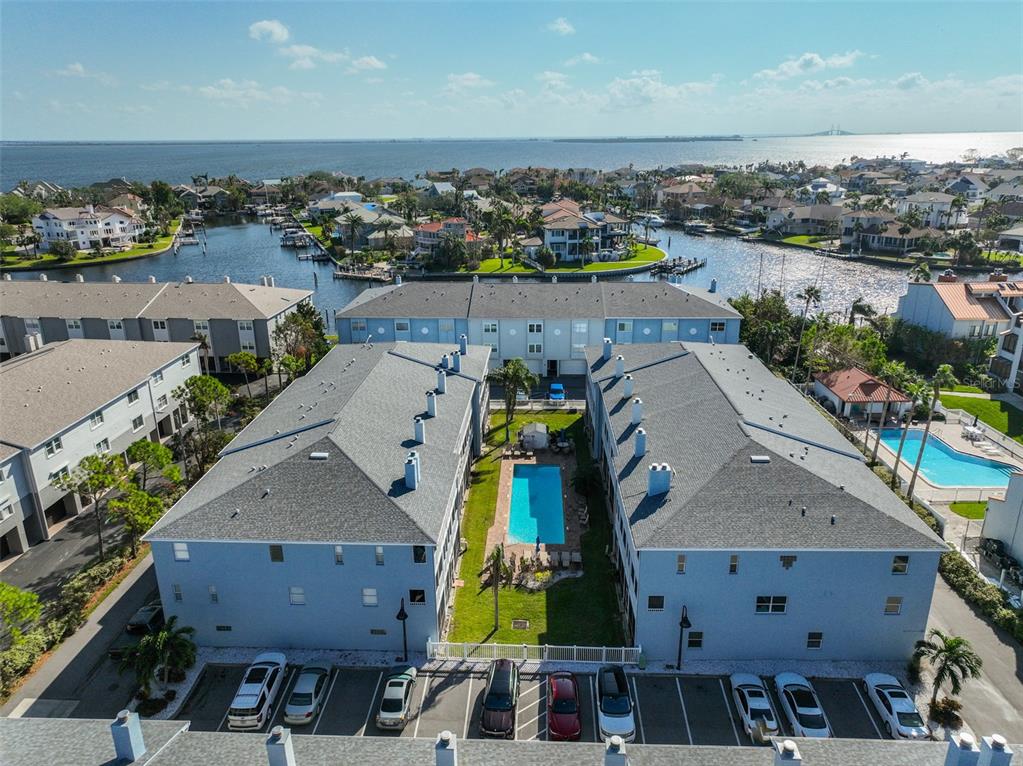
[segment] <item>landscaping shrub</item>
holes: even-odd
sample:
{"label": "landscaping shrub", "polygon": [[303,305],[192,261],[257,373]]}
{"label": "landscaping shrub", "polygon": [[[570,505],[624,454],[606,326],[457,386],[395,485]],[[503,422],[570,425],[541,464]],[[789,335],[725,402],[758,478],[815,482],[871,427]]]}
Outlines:
{"label": "landscaping shrub", "polygon": [[955,725],[959,720],[959,712],[962,706],[958,700],[950,697],[945,697],[930,706],[930,718],[942,725],[947,726]]}
{"label": "landscaping shrub", "polygon": [[174,689],[168,689],[163,696],[164,700],[168,702],[174,701],[176,697],[177,691]]}
{"label": "landscaping shrub", "polygon": [[182,683],[185,679],[186,673],[184,669],[176,668],[170,668],[167,672],[167,679],[169,683]]}
{"label": "landscaping shrub", "polygon": [[162,697],[148,699],[143,701],[137,706],[136,711],[141,717],[150,717],[160,712],[166,708],[168,704],[168,700]]}
{"label": "landscaping shrub", "polygon": [[919,683],[921,679],[921,665],[922,659],[918,656],[914,655],[907,664],[906,671],[907,678],[910,684],[914,685]]}
{"label": "landscaping shrub", "polygon": [[976,605],[979,610],[996,624],[1011,634],[1023,644],[1023,610],[1014,610],[1009,607],[1004,593],[995,585],[984,580],[962,555],[955,551],[950,551],[942,555],[939,566],[939,572],[948,584],[954,590],[968,602]]}

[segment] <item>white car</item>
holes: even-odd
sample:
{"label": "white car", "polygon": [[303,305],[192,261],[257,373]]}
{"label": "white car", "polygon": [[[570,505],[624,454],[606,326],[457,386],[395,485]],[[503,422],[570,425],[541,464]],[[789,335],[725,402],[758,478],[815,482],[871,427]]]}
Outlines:
{"label": "white car", "polygon": [[600,739],[606,740],[615,735],[619,736],[626,742],[633,742],[636,735],[636,727],[628,681],[623,667],[615,665],[608,665],[600,668],[597,677],[598,709],[598,726]]}
{"label": "white car", "polygon": [[394,670],[390,673],[386,681],[378,713],[375,720],[377,727],[383,729],[403,729],[411,716],[412,702],[417,673],[416,668],[412,667],[402,667]]}
{"label": "white car", "polygon": [[865,675],[863,682],[863,689],[884,722],[884,728],[888,735],[896,739],[921,740],[930,738],[930,732],[915,705],[913,699],[894,676],[879,673]]}
{"label": "white car", "polygon": [[283,684],[286,666],[286,659],[284,654],[277,652],[259,654],[253,663],[247,668],[228,713],[228,727],[232,730],[259,730],[272,716],[273,703]]}
{"label": "white car", "polygon": [[305,725],[311,723],[319,711],[325,699],[328,689],[328,684],[331,674],[331,665],[323,663],[310,663],[303,666],[285,706],[284,713],[284,722],[291,725]]}
{"label": "white car", "polygon": [[771,737],[780,734],[779,725],[770,702],[766,687],[757,675],[737,673],[730,677],[733,698],[745,731],[751,738],[760,743],[768,743]]}
{"label": "white car", "polygon": [[832,731],[814,689],[807,679],[797,673],[780,673],[774,679],[775,687],[782,709],[793,731],[793,735],[798,737],[827,738],[832,737]]}

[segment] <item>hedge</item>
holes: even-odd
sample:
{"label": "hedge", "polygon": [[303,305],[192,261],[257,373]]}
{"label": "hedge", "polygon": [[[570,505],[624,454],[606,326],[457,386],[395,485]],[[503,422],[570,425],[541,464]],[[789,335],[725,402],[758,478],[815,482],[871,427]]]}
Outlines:
{"label": "hedge", "polygon": [[968,602],[973,604],[986,616],[999,626],[1014,636],[1023,645],[1023,611],[1010,608],[1003,591],[995,585],[983,579],[962,555],[956,551],[949,551],[942,555],[939,566],[939,571],[949,586]]}

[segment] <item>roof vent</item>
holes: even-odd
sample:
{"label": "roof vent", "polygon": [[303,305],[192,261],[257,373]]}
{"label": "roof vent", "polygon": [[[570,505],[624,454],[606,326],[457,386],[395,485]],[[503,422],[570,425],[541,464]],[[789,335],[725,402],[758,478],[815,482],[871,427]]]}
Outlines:
{"label": "roof vent", "polygon": [[623,398],[629,398],[632,396],[634,389],[634,380],[632,375],[624,375]]}
{"label": "roof vent", "polygon": [[643,420],[643,402],[639,397],[633,399],[632,408],[631,423],[638,425]]}
{"label": "roof vent", "polygon": [[615,377],[622,377],[624,374],[624,368],[625,364],[624,357],[620,354],[616,356],[615,363]]}
{"label": "roof vent", "polygon": [[187,284],[191,284],[195,281],[193,279],[190,275],[186,275],[183,281]]}
{"label": "roof vent", "polygon": [[309,460],[327,460],[329,456],[329,452],[313,452],[309,454]]}
{"label": "roof vent", "polygon": [[770,455],[750,455],[750,462],[753,464],[763,464],[770,463]]}
{"label": "roof vent", "polygon": [[836,523],[836,516],[834,515],[832,515],[830,519],[830,523],[831,525],[835,525]]}

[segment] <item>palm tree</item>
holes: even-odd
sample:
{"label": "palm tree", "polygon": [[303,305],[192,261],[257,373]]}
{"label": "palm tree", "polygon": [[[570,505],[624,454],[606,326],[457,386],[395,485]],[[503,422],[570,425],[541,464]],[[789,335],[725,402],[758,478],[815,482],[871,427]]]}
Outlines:
{"label": "palm tree", "polygon": [[901,463],[901,457],[912,418],[916,408],[924,398],[926,391],[926,384],[922,382],[914,382],[904,386],[904,392],[910,400],[909,405],[904,415],[903,426],[898,449],[896,455],[890,485],[895,490],[898,486],[898,476]]}
{"label": "palm tree", "polygon": [[[870,460],[870,464],[875,464],[884,426],[890,406],[892,394],[899,392],[892,390],[904,383],[906,375],[904,366],[896,362],[889,362],[884,365],[878,376],[886,384],[885,398],[878,425],[876,437]],[[869,423],[866,433],[869,434]],[[866,446],[866,439],[864,445]]]}
{"label": "palm tree", "polygon": [[211,350],[208,336],[204,333],[197,330],[189,340],[198,344],[203,363],[204,371],[207,373],[211,372],[209,355]]}
{"label": "palm tree", "polygon": [[799,338],[791,379],[794,380],[798,365],[809,306],[812,302],[815,306],[819,306],[822,297],[820,288],[815,285],[808,285],[799,293],[797,293],[796,297],[804,300],[804,307],[801,320]]}
{"label": "palm tree", "polygon": [[937,405],[941,390],[949,390],[959,382],[954,375],[952,366],[948,364],[942,364],[937,370],[931,384],[932,388],[932,395],[925,429],[921,440],[920,449],[917,456],[912,476],[906,495],[912,500],[915,485],[932,422],[934,411]]}
{"label": "palm tree", "polygon": [[912,232],[912,227],[908,223],[904,222],[898,227],[898,232],[901,236],[903,240],[903,257],[908,250],[908,240],[907,235]]}
{"label": "palm tree", "polygon": [[195,664],[197,649],[192,637],[196,631],[191,626],[177,627],[177,615],[170,617],[162,628],[156,632],[145,635],[137,645],[128,650],[121,663],[119,671],[130,669],[135,671],[140,686],[148,693],[153,678],[158,670],[162,671],[161,683],[166,684],[171,670],[184,670]]}
{"label": "palm tree", "polygon": [[942,685],[948,681],[953,695],[960,694],[964,681],[970,678],[979,678],[984,661],[975,651],[967,639],[946,634],[937,628],[932,628],[927,639],[918,642],[914,654],[915,659],[927,659],[934,672],[930,705],[933,708],[937,701],[937,696]]}
{"label": "palm tree", "polygon": [[514,358],[509,360],[502,366],[490,372],[487,378],[491,383],[502,387],[504,398],[506,422],[505,427],[505,443],[510,442],[510,427],[514,417],[517,400],[517,395],[520,391],[528,395],[532,388],[539,384],[539,377],[528,368],[521,358]]}
{"label": "palm tree", "polygon": [[587,256],[593,252],[594,246],[594,241],[591,234],[587,228],[584,235],[578,244],[578,252],[580,256],[581,264],[581,268],[585,269]]}
{"label": "palm tree", "polygon": [[511,569],[505,560],[503,544],[498,543],[494,548],[486,560],[483,570],[478,574],[482,577],[489,569],[490,575],[490,587],[493,593],[494,605],[494,631],[499,630],[499,589],[502,582],[509,578]]}
{"label": "palm tree", "polygon": [[354,211],[350,211],[343,216],[343,224],[349,227],[349,249],[353,252],[356,248],[357,236],[363,225],[363,221],[359,214]]}
{"label": "palm tree", "polygon": [[932,276],[929,264],[925,261],[920,261],[909,271],[908,275],[911,281],[919,283],[922,282],[930,282],[932,277]]}
{"label": "palm tree", "polygon": [[855,320],[857,316],[861,316],[865,318],[870,318],[876,316],[876,310],[861,296],[853,301],[850,310],[848,322],[849,325],[855,325]]}

